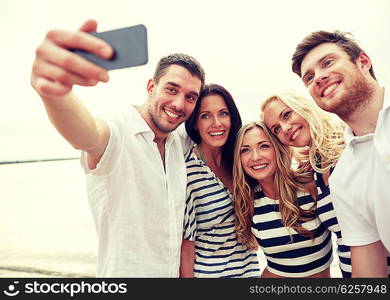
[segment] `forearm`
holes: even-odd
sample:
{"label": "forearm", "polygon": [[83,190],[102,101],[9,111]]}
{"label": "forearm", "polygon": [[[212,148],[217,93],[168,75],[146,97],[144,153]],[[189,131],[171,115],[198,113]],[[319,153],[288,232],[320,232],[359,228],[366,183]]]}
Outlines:
{"label": "forearm", "polygon": [[195,249],[194,242],[186,240],[184,240],[183,239],[181,248],[180,269],[180,277],[183,278],[193,278],[194,276],[194,269],[195,253]]}
{"label": "forearm", "polygon": [[72,92],[63,96],[57,97],[42,97],[48,115],[51,122],[57,130],[74,148],[89,152],[100,151],[97,149],[103,147],[98,145],[105,143],[101,140],[104,139],[99,128],[100,124],[91,114],[77,97]]}

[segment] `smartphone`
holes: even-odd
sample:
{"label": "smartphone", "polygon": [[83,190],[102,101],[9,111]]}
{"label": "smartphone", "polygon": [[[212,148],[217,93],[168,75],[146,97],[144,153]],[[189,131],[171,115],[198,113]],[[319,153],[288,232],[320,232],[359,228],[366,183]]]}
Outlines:
{"label": "smartphone", "polygon": [[147,33],[146,28],[143,24],[133,26],[114,30],[102,32],[91,32],[91,34],[105,41],[113,47],[114,53],[111,59],[106,60],[86,51],[78,49],[71,49],[71,51],[100,66],[107,70],[111,70],[137,66],[146,64],[148,60],[147,39]]}

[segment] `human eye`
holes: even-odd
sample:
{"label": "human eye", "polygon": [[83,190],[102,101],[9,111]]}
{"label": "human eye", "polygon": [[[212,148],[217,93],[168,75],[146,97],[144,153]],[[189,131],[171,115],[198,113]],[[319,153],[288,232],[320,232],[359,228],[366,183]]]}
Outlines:
{"label": "human eye", "polygon": [[170,94],[176,94],[177,92],[176,88],[172,87],[168,87],[170,86],[166,87],[166,91]]}
{"label": "human eye", "polygon": [[208,117],[208,114],[201,114],[200,117],[200,119],[208,119],[209,115]]}
{"label": "human eye", "polygon": [[247,148],[241,148],[240,153],[243,154],[248,152],[250,150]]}
{"label": "human eye", "polygon": [[193,95],[187,95],[186,98],[191,102],[196,102],[197,100],[197,96]]}
{"label": "human eye", "polygon": [[219,114],[222,116],[229,116],[229,112],[227,111],[223,111]]}
{"label": "human eye", "polygon": [[286,111],[283,115],[283,119],[288,119],[290,117],[291,113],[291,111]]}
{"label": "human eye", "polygon": [[273,132],[276,136],[278,134],[280,130],[280,126],[274,126],[273,131]]}
{"label": "human eye", "polygon": [[270,148],[270,145],[267,143],[263,143],[259,145],[259,148],[262,149],[266,149]]}
{"label": "human eye", "polygon": [[332,58],[328,58],[330,59],[326,59],[324,62],[324,66],[327,67],[332,65],[335,60]]}
{"label": "human eye", "polygon": [[305,76],[304,81],[305,85],[309,85],[313,80],[314,79],[314,75],[312,74],[307,74],[309,75]]}

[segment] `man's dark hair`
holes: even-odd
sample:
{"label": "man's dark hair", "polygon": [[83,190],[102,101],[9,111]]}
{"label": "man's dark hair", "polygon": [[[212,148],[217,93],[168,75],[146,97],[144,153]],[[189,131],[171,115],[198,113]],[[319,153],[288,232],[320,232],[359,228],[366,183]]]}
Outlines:
{"label": "man's dark hair", "polygon": [[[313,49],[321,44],[326,43],[334,43],[342,49],[350,58],[353,63],[356,63],[356,60],[360,54],[364,52],[362,48],[358,44],[351,33],[336,31],[331,32],[325,31],[317,31],[313,32],[307,36],[298,44],[294,53],[292,57],[292,71],[301,77],[301,66],[302,62],[307,54]],[[372,65],[369,71],[372,77],[376,80],[376,79]]]}
{"label": "man's dark hair", "polygon": [[201,138],[197,129],[195,129],[198,117],[201,104],[203,100],[206,96],[213,95],[217,95],[221,96],[224,100],[229,112],[231,123],[229,134],[226,142],[222,150],[222,158],[224,163],[227,164],[229,171],[232,171],[234,154],[234,147],[237,134],[242,124],[240,114],[230,93],[223,87],[217,84],[207,84],[201,93],[197,101],[194,109],[192,113],[188,119],[185,123],[185,127],[188,135],[196,144],[200,144]]}
{"label": "man's dark hair", "polygon": [[205,83],[205,73],[202,67],[198,61],[194,58],[188,55],[178,53],[174,54],[171,54],[167,56],[161,58],[156,67],[155,72],[152,78],[158,83],[160,78],[165,75],[167,68],[172,65],[178,65],[183,67],[189,71],[192,75],[198,77],[201,81],[201,91],[203,90]]}

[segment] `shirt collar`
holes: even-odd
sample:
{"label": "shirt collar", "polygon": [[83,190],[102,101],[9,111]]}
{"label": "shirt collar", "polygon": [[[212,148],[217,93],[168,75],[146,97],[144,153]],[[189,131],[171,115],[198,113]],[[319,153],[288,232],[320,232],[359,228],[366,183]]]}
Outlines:
{"label": "shirt collar", "polygon": [[[155,135],[155,134],[137,109],[136,106],[131,106],[130,109],[130,115],[133,120],[133,125],[134,135],[136,135],[140,133],[145,133],[150,134],[154,139]],[[166,141],[166,145],[169,145],[172,141],[174,135],[174,131],[167,135]]]}
{"label": "shirt collar", "polygon": [[137,109],[136,106],[130,106],[130,108],[129,113],[132,119],[133,125],[134,134],[136,134],[144,132],[148,132],[152,131],[140,113]]}

